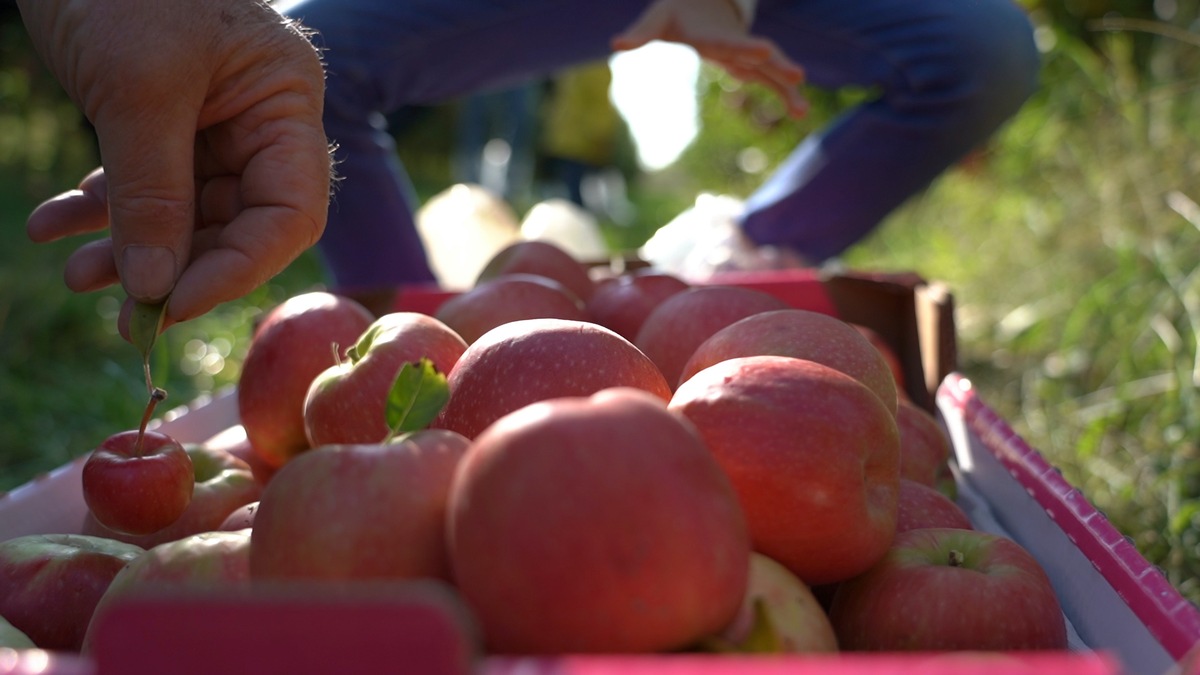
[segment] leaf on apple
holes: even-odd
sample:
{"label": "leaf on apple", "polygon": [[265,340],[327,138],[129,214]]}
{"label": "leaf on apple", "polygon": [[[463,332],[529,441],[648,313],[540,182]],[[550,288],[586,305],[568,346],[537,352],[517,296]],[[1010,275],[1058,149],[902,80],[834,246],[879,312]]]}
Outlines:
{"label": "leaf on apple", "polygon": [[158,336],[162,330],[165,320],[167,300],[157,303],[135,302],[129,318],[129,335],[131,343],[138,349],[142,357],[144,373],[148,392],[154,392],[150,371],[150,356]]}
{"label": "leaf on apple", "polygon": [[449,400],[449,389],[446,376],[438,370],[431,359],[424,357],[418,361],[406,363],[399,371],[388,394],[386,409],[386,422],[390,431],[389,441],[394,440],[400,435],[423,429],[429,425]]}

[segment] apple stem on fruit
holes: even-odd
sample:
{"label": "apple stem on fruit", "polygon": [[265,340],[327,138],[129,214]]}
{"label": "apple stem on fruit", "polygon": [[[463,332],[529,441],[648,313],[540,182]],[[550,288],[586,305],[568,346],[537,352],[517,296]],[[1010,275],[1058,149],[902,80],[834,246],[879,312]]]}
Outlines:
{"label": "apple stem on fruit", "polygon": [[167,393],[163,388],[153,387],[148,402],[143,414],[134,448],[134,456],[141,457],[143,450],[143,442],[146,429],[156,407],[158,403],[167,398]]}
{"label": "apple stem on fruit", "polygon": [[952,567],[963,567],[965,563],[965,557],[963,553],[957,550],[953,549],[949,551],[948,558],[948,564]]}

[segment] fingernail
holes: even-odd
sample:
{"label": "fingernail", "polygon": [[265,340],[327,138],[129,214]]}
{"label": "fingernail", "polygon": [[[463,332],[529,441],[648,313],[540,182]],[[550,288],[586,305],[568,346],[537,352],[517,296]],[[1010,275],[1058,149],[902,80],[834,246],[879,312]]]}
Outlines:
{"label": "fingernail", "polygon": [[172,250],[166,247],[159,246],[131,245],[125,247],[122,253],[120,273],[122,283],[127,293],[136,300],[147,301],[154,301],[163,299],[171,292],[176,279],[176,259]]}

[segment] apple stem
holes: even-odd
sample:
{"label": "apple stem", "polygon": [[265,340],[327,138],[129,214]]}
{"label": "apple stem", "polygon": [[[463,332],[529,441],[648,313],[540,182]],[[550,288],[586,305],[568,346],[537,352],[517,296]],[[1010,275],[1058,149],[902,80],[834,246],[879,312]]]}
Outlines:
{"label": "apple stem", "polygon": [[149,422],[158,403],[167,398],[167,392],[163,389],[154,387],[151,391],[148,403],[144,411],[134,449],[134,456],[141,457],[143,450],[143,441],[145,432]]}
{"label": "apple stem", "polygon": [[963,567],[965,563],[965,557],[963,553],[953,549],[949,551],[948,560],[949,567]]}

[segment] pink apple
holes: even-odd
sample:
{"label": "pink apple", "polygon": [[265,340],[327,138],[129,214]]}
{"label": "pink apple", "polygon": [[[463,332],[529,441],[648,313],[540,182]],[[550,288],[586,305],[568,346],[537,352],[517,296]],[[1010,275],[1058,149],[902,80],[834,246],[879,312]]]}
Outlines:
{"label": "pink apple", "polygon": [[242,506],[230,513],[217,529],[220,531],[235,531],[252,528],[255,516],[260,502],[256,501]]}
{"label": "pink apple", "polygon": [[378,318],[353,347],[342,362],[326,370],[314,379],[304,404],[306,432],[312,447],[330,444],[380,443],[391,433],[386,416],[387,398],[398,373],[405,364],[428,358],[440,373],[449,373],[468,345],[457,333],[437,319],[417,312],[396,312]]}
{"label": "pink apple", "polygon": [[82,493],[90,514],[107,528],[128,535],[146,535],[160,531],[178,521],[193,497],[193,466],[188,454],[175,439],[155,431],[130,430],[109,436],[88,457],[82,470]]}
{"label": "pink apple", "polygon": [[673,389],[694,351],[706,340],[719,330],[739,320],[761,312],[785,309],[789,307],[785,302],[763,291],[735,286],[714,285],[693,287],[666,298],[647,316],[633,342],[642,351],[656,364]]}
{"label": "pink apple", "polygon": [[900,483],[898,504],[897,533],[918,528],[938,527],[972,529],[972,523],[964,510],[943,493],[930,486],[902,477]]}
{"label": "pink apple", "polygon": [[667,411],[661,399],[639,389],[615,388],[587,397],[558,398],[529,405],[504,416],[480,435],[463,458],[453,484],[448,521],[448,540],[456,584],[480,621],[486,645],[495,653],[650,652],[684,648],[730,623],[746,588],[750,550],[744,520],[729,482],[691,425]]}
{"label": "pink apple", "polygon": [[538,275],[555,280],[564,286],[583,302],[588,302],[593,292],[595,283],[589,273],[587,266],[556,245],[545,241],[533,240],[522,240],[510,244],[490,259],[478,276],[476,285],[505,274],[522,273]]}
{"label": "pink apple", "polygon": [[249,466],[254,477],[264,487],[279,467],[270,464],[265,461],[261,453],[255,450],[245,431],[244,426],[240,424],[231,426],[214,436],[206,440],[203,444],[211,448],[223,450],[243,461]]}
{"label": "pink apple", "polygon": [[589,319],[582,302],[562,284],[547,277],[530,274],[513,273],[500,276],[484,282],[446,301],[437,311],[435,317],[459,334],[469,344],[492,328],[511,321],[538,318],[556,318],[582,321]]}
{"label": "pink apple", "polygon": [[566,396],[585,396],[610,387],[627,386],[647,390],[665,401],[670,398],[670,389],[662,375],[651,361],[627,340],[608,329],[593,323],[553,319],[534,319],[511,322],[488,332],[469,347],[449,375],[450,399],[432,426],[454,430],[472,439],[493,422],[508,413],[536,401]]}
{"label": "pink apple", "polygon": [[587,304],[587,310],[593,321],[611,329],[631,341],[635,340],[638,332],[648,315],[665,299],[690,287],[687,282],[674,275],[649,269],[624,273],[597,285],[592,297]]}
{"label": "pink apple", "polygon": [[900,398],[908,398],[905,389],[906,381],[902,362],[895,347],[890,343],[878,332],[864,325],[854,323],[850,324],[873,345],[880,353],[888,364],[891,370]]}
{"label": "pink apple", "polygon": [[949,472],[948,463],[952,450],[948,436],[935,416],[908,400],[903,400],[897,409],[896,420],[900,438],[900,451],[901,457],[900,472],[903,477],[937,488]]}
{"label": "pink apple", "polygon": [[1012,651],[1067,648],[1064,616],[1052,585],[1037,559],[1011,539],[979,531],[950,528],[925,528],[899,533],[887,555],[866,572],[839,585],[829,615],[843,650],[870,651]]}
{"label": "pink apple", "polygon": [[0,543],[0,615],[15,628],[25,634],[40,649],[79,652],[88,624],[102,595],[117,574],[145,551],[141,547],[108,539],[72,534],[23,535]]}
{"label": "pink apple", "polygon": [[264,492],[254,519],[250,565],[254,579],[384,579],[433,578],[450,579],[445,544],[446,505],[455,468],[469,442],[464,437],[446,430],[421,430],[389,445],[330,445],[319,447],[292,462],[277,474]]}
{"label": "pink apple", "polygon": [[693,422],[735,486],[746,515],[755,549],[783,564],[809,585],[834,583],[862,572],[884,555],[895,532],[899,470],[899,441],[894,418],[876,394],[854,378],[831,368],[811,361],[770,355],[733,358],[703,369],[679,387],[668,406]]}
{"label": "pink apple", "polygon": [[170,587],[207,588],[249,585],[249,569],[250,534],[248,530],[233,532],[203,532],[159,545],[145,552],[117,574],[100,598],[86,632],[81,651],[86,654],[90,652],[96,638],[97,628],[104,620],[105,611],[125,597],[149,587]]}
{"label": "pink apple", "polygon": [[249,465],[226,451],[206,445],[190,445],[185,449],[192,462],[194,487],[191,501],[182,515],[168,527],[147,535],[129,535],[110,530],[89,516],[85,516],[82,530],[84,534],[106,537],[135,544],[146,549],[194,534],[217,530],[229,514],[243,505],[258,500],[262,490]]}
{"label": "pink apple", "polygon": [[346,297],[324,292],[311,292],[292,297],[271,310],[256,330],[243,363],[237,391],[239,416],[252,446],[270,466],[277,467],[309,447],[304,428],[303,404],[311,382],[320,373],[333,365],[370,325],[374,317],[363,305]]}
{"label": "pink apple", "polygon": [[735,322],[721,329],[699,345],[684,367],[680,377],[680,384],[699,371],[722,360],[743,356],[774,355],[805,359],[826,365],[857,379],[878,395],[888,409],[894,413],[897,406],[896,385],[889,367],[882,355],[858,331],[840,319],[821,313],[797,309],[786,309],[758,313]]}
{"label": "pink apple", "polygon": [[713,639],[705,641],[705,648],[720,652],[773,653],[833,653],[838,651],[837,640],[825,610],[809,587],[780,563],[760,553],[753,552],[751,556],[748,586],[736,619]]}

